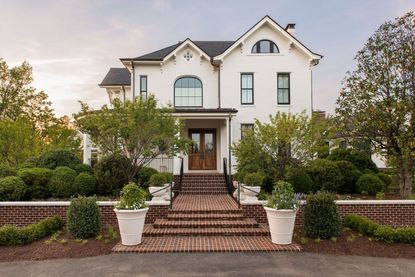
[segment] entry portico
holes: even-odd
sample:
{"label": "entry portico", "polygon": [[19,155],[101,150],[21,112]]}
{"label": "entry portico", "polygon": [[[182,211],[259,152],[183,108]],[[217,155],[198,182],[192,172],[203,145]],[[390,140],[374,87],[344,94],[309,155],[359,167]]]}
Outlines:
{"label": "entry portico", "polygon": [[[183,169],[185,173],[212,172],[216,172],[223,173],[224,167],[223,161],[225,157],[229,169],[230,163],[232,137],[232,119],[236,114],[238,110],[229,108],[207,109],[175,109],[173,115],[182,120],[184,127],[181,136],[189,138],[193,143],[188,155],[182,155],[183,161]],[[174,166],[175,173],[178,174],[177,170],[181,170],[179,166]],[[175,161],[175,165],[179,164]]]}

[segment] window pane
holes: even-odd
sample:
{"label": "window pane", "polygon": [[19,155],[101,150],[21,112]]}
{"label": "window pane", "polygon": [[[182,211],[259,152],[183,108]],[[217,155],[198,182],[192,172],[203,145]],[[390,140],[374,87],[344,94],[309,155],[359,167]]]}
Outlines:
{"label": "window pane", "polygon": [[243,90],[242,91],[242,103],[246,104],[250,104],[253,103],[252,98],[252,90],[249,90],[245,89]]}
{"label": "window pane", "polygon": [[141,91],[147,91],[147,77],[145,76],[141,76],[140,81],[140,83]]}
{"label": "window pane", "polygon": [[243,74],[241,75],[242,81],[242,89],[252,89],[252,79],[253,75],[251,74]]}
{"label": "window pane", "polygon": [[202,84],[200,80],[196,78],[190,77],[185,77],[177,80],[175,84],[174,94],[175,98],[175,106],[181,107],[190,106],[188,107],[197,106],[202,106]]}
{"label": "window pane", "polygon": [[268,53],[272,52],[270,50],[270,41],[266,40],[262,41],[260,41],[260,53]]}

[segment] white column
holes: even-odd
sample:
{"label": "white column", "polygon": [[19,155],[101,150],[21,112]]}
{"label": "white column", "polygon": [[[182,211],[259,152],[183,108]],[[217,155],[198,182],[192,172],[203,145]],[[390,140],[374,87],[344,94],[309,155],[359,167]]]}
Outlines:
{"label": "white column", "polygon": [[[226,150],[225,157],[227,157],[227,162],[226,166],[228,170],[227,171],[229,174],[229,167],[228,169],[229,161],[230,157],[228,157],[229,150],[229,146],[230,134],[229,129],[230,125],[229,127],[230,122],[229,118],[226,118],[226,144],[225,148]],[[224,168],[223,169],[224,171]]]}
{"label": "white column", "polygon": [[91,142],[90,137],[87,133],[83,134],[83,163],[89,165],[91,165]]}
{"label": "white column", "polygon": [[[176,175],[180,175],[181,159],[179,157],[175,156],[173,159],[173,174]],[[179,120],[180,119],[176,118],[176,124],[179,124]],[[180,137],[180,132],[175,135],[178,137]],[[181,156],[181,153],[178,155]]]}

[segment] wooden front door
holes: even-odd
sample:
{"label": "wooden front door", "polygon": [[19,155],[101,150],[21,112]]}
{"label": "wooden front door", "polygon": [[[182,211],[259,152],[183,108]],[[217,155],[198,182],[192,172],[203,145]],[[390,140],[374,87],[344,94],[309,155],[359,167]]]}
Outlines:
{"label": "wooden front door", "polygon": [[212,129],[189,129],[189,138],[193,141],[192,148],[189,155],[189,170],[216,170],[216,130]]}

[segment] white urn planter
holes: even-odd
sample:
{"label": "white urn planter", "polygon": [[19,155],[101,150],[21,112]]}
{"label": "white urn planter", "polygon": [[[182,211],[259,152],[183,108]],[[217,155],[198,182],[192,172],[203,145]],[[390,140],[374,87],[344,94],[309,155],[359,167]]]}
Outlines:
{"label": "white urn planter", "polygon": [[272,242],[276,244],[282,244],[284,245],[292,243],[292,240],[295,222],[296,214],[296,210],[285,209],[279,210],[267,207],[263,207],[266,211]]}
{"label": "white urn planter", "polygon": [[165,201],[164,196],[165,192],[166,194],[167,189],[165,189],[168,185],[169,184],[161,186],[153,187],[150,186],[149,189],[150,194],[153,196],[151,201],[160,202],[161,202]]}
{"label": "white urn planter", "polygon": [[257,197],[256,197],[259,193],[261,189],[261,187],[259,186],[245,186],[243,189],[244,199],[240,199],[246,201],[258,201]]}
{"label": "white urn planter", "polygon": [[141,243],[144,226],[145,220],[146,215],[148,211],[148,208],[144,208],[136,210],[118,209],[114,209],[115,214],[116,212],[120,232],[121,238],[121,243],[128,246],[137,245]]}
{"label": "white urn planter", "polygon": [[[167,201],[170,201],[171,199],[170,193],[172,188],[168,186],[170,186],[170,184],[166,184],[163,186],[168,188],[165,191],[164,189],[164,194],[162,196],[163,199]],[[172,196],[174,196],[173,193]]]}

